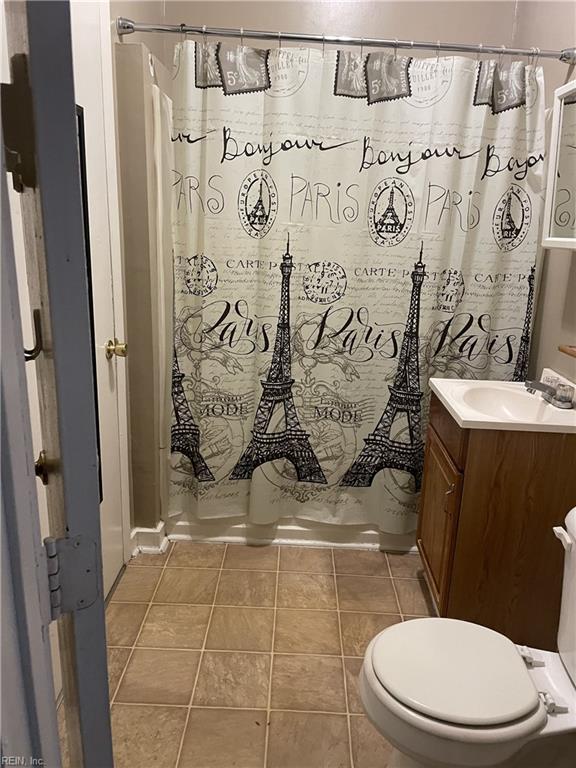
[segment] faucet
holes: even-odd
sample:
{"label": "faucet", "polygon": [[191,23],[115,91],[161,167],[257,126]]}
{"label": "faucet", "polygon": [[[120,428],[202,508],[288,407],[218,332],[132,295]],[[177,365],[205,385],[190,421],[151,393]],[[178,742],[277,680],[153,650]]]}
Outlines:
{"label": "faucet", "polygon": [[570,409],[574,407],[573,402],[575,390],[572,386],[560,382],[557,376],[549,379],[549,384],[538,381],[525,381],[524,384],[527,390],[532,394],[539,390],[542,394],[542,398],[555,407],[562,409]]}

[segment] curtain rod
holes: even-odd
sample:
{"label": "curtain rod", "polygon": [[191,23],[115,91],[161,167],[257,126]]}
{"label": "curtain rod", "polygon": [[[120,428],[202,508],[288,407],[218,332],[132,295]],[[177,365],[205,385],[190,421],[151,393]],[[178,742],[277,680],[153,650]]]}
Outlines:
{"label": "curtain rod", "polygon": [[546,50],[533,47],[529,49],[523,48],[510,48],[506,46],[478,45],[440,42],[430,42],[336,36],[326,35],[283,32],[259,31],[254,30],[218,28],[202,26],[178,25],[159,25],[136,22],[119,16],[116,20],[116,29],[119,36],[140,32],[157,32],[201,35],[205,36],[228,37],[253,40],[271,40],[279,43],[286,42],[329,44],[340,44],[348,46],[359,46],[369,48],[383,48],[461,52],[522,56],[537,58],[555,59],[568,64],[576,64],[576,47],[559,50]]}

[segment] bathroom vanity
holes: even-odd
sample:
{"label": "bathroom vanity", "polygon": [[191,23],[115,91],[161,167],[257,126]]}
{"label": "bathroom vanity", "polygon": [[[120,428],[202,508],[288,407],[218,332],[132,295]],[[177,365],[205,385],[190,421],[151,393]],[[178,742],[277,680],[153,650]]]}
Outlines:
{"label": "bathroom vanity", "polygon": [[527,393],[522,384],[503,382],[468,382],[432,378],[432,395],[417,540],[427,579],[440,615],[480,623],[508,636],[513,642],[555,651],[561,594],[563,549],[552,528],[561,525],[568,511],[576,505],[576,410],[562,411],[544,402],[540,396]]}

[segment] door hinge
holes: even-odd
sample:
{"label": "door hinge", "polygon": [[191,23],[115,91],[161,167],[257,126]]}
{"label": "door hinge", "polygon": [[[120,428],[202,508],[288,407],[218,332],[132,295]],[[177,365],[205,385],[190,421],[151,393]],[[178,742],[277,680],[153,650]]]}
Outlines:
{"label": "door hinge", "polygon": [[97,573],[97,557],[96,542],[81,535],[68,538],[57,538],[49,537],[44,540],[47,557],[47,562],[51,612],[52,621],[56,619],[62,614],[81,610],[93,604],[99,595],[99,583]]}
{"label": "door hinge", "polygon": [[22,193],[25,187],[36,188],[36,170],[34,140],[34,127],[32,97],[29,78],[27,56],[23,54],[16,54],[11,58],[10,65],[12,83],[1,83],[1,102],[2,124],[6,170],[12,174],[14,190]]}

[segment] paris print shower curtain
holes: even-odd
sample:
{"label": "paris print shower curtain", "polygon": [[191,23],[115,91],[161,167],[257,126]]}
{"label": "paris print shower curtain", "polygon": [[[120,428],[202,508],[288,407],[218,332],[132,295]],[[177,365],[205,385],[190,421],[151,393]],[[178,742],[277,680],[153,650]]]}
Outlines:
{"label": "paris print shower curtain", "polygon": [[391,52],[326,51],[283,47],[273,50],[188,41],[175,47],[172,140],[175,156],[172,184],[175,289],[170,514],[183,519],[243,518],[259,524],[290,516],[327,523],[374,525],[391,534],[415,529],[417,496],[421,483],[430,376],[514,380],[526,376],[544,166],[544,99],[542,70],[529,62],[456,57],[410,58]]}

